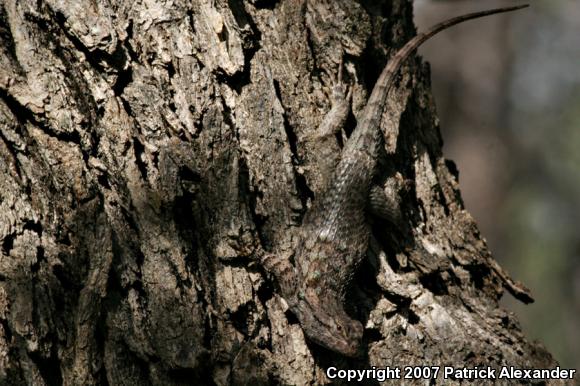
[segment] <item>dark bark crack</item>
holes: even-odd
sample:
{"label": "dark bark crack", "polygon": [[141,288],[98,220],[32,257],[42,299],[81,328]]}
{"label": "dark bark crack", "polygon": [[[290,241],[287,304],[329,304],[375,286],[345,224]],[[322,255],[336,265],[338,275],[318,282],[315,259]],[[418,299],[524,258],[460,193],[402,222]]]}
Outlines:
{"label": "dark bark crack", "polygon": [[7,234],[4,238],[2,242],[2,252],[7,256],[9,256],[11,249],[12,251],[14,241],[18,234],[15,232],[13,233]]}
{"label": "dark bark crack", "polygon": [[62,385],[63,381],[62,374],[60,370],[60,361],[54,350],[51,350],[51,354],[48,358],[44,357],[38,352],[28,352],[28,355],[30,358],[36,365],[43,379],[47,385]]}
{"label": "dark bark crack", "polygon": [[292,156],[294,174],[297,193],[301,201],[302,211],[298,215],[299,218],[293,219],[299,222],[306,210],[308,201],[314,199],[314,193],[308,186],[305,176],[297,172],[296,167],[301,161],[298,154],[297,145],[298,140],[297,136],[288,120],[282,97],[279,81],[273,80],[276,96],[283,108],[283,124]]}
{"label": "dark bark crack", "polygon": [[[244,61],[242,71],[237,71],[234,75],[229,75],[220,70],[216,71],[216,80],[220,83],[225,83],[239,94],[241,93],[243,88],[251,82],[251,65],[253,57],[260,48],[261,33],[251,16],[246,10],[242,1],[236,0],[227,0],[237,25],[244,27],[239,27],[238,32],[242,41],[242,49]],[[219,36],[221,41],[227,41],[228,38],[226,29],[224,25],[224,32]],[[193,19],[190,23],[193,24]]]}
{"label": "dark bark crack", "polygon": [[133,137],[133,145],[135,161],[137,166],[144,181],[147,181],[148,172],[146,163],[142,160],[142,156],[143,156],[145,152],[145,148],[143,144],[135,137]]}

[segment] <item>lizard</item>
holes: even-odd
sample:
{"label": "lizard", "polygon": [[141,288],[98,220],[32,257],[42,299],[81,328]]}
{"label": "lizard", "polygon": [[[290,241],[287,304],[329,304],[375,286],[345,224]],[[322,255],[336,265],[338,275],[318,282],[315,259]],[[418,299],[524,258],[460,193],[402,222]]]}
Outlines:
{"label": "lizard", "polygon": [[[265,270],[275,278],[279,289],[290,310],[297,318],[306,337],[316,344],[348,357],[359,357],[364,327],[361,322],[350,317],[344,309],[345,294],[358,267],[366,254],[371,234],[371,227],[365,215],[370,204],[376,206],[389,221],[397,222],[397,209],[391,196],[381,202],[380,193],[385,194],[373,182],[382,142],[381,120],[389,91],[393,85],[398,71],[407,58],[423,43],[439,32],[465,21],[494,14],[512,11],[527,7],[527,4],[493,9],[461,15],[436,24],[424,32],[415,36],[394,54],[382,71],[375,85],[352,134],[345,144],[337,164],[325,188],[308,209],[298,230],[296,247],[293,252],[293,265],[289,259],[282,259],[275,254],[265,253],[259,258]],[[332,132],[331,127],[340,130],[344,120],[334,124],[323,121],[326,133]]]}

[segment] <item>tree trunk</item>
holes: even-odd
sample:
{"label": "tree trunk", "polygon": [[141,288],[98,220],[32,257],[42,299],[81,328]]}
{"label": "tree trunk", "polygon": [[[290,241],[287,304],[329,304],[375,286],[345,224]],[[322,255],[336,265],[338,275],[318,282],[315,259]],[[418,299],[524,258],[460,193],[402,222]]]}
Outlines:
{"label": "tree trunk", "polygon": [[[412,4],[406,1],[335,0],[223,0],[116,2],[80,0],[4,0],[0,5],[0,239],[0,384],[60,385],[325,384],[327,367],[356,368],[420,365],[553,367],[557,364],[542,346],[525,340],[514,317],[497,306],[505,288],[526,300],[525,291],[510,279],[493,260],[471,216],[463,209],[454,164],[443,158],[427,64],[414,57],[404,68],[397,88],[391,92],[382,125],[399,126],[399,135],[385,138],[386,159],[378,175],[383,181],[396,173],[413,182],[402,200],[406,229],[393,229],[379,221],[373,225],[373,244],[348,296],[348,311],[365,325],[364,358],[348,359],[310,343],[256,259],[262,251],[282,253],[290,248],[290,239],[313,199],[322,178],[307,140],[329,109],[331,81],[344,55],[345,76],[353,88],[352,113],[345,126],[346,136],[352,131],[377,76],[392,53],[413,35]],[[439,375],[436,382],[450,384]]]}

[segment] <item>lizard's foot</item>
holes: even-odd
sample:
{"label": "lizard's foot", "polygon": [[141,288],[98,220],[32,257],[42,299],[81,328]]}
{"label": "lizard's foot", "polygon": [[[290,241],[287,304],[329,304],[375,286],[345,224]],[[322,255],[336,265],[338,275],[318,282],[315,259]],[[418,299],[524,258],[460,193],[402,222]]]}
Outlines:
{"label": "lizard's foot", "polygon": [[343,56],[341,56],[337,73],[331,76],[332,86],[331,102],[333,107],[343,104],[348,104],[351,98],[352,94],[352,88],[346,85],[343,80],[343,75],[344,67]]}

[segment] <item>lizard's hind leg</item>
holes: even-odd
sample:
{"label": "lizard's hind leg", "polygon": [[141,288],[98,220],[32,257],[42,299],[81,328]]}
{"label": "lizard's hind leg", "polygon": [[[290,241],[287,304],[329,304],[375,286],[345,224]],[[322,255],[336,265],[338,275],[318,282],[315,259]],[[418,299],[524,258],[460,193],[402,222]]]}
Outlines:
{"label": "lizard's hind leg", "polygon": [[400,204],[398,200],[392,196],[386,194],[384,189],[377,185],[372,185],[369,195],[368,206],[369,212],[376,217],[387,220],[395,225],[399,225],[401,219],[400,208]]}
{"label": "lizard's hind leg", "polygon": [[276,281],[281,290],[282,296],[286,298],[293,296],[296,290],[296,276],[295,269],[288,259],[281,255],[269,253],[260,256],[260,263],[268,275],[272,276]]}

